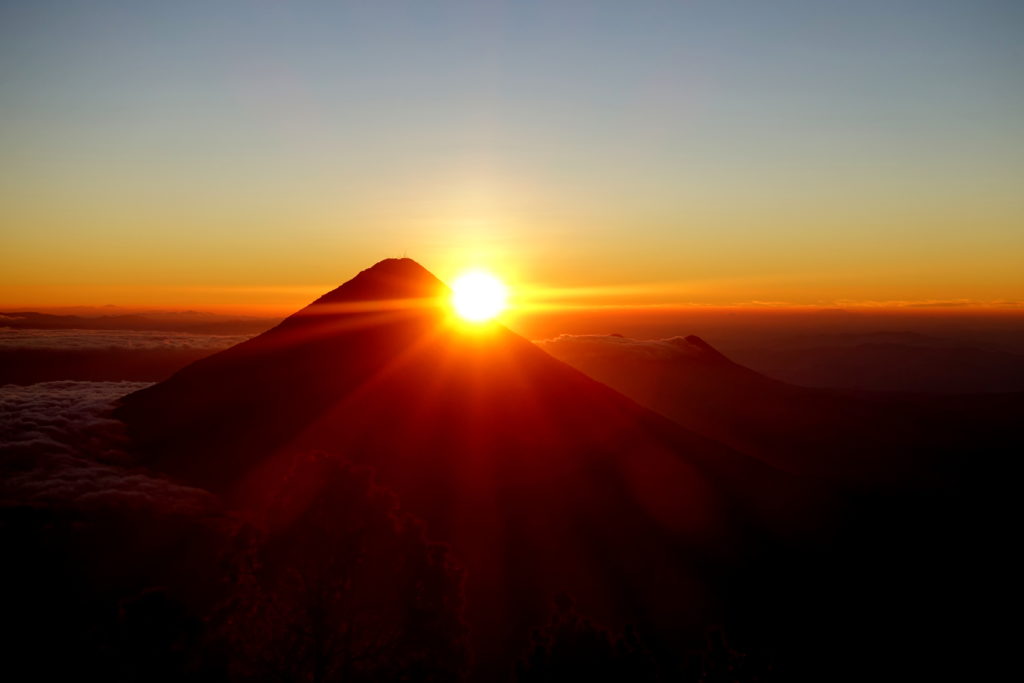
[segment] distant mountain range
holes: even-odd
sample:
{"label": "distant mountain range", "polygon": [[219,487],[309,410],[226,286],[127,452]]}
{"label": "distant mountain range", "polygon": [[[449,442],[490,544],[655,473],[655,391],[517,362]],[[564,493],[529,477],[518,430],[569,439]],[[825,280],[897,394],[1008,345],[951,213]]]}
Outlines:
{"label": "distant mountain range", "polygon": [[263,331],[275,323],[273,319],[255,317],[222,315],[193,311],[126,313],[117,313],[90,315],[45,313],[34,311],[0,311],[0,326],[13,329],[82,330],[123,330],[185,332],[199,334],[255,334]]}

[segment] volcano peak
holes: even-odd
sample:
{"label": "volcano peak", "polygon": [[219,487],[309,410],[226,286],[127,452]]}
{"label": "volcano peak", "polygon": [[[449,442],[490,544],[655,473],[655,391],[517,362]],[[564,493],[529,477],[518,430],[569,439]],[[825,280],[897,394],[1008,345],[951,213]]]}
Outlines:
{"label": "volcano peak", "polygon": [[444,284],[425,268],[412,259],[402,257],[385,259],[362,271],[352,279],[317,299],[312,305],[342,301],[418,298],[429,298],[438,296],[445,288]]}

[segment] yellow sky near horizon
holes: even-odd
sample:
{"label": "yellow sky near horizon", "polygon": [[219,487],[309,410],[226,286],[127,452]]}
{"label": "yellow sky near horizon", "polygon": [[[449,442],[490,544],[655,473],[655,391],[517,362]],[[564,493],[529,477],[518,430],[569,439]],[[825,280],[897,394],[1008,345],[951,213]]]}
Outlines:
{"label": "yellow sky near horizon", "polygon": [[886,3],[881,0],[824,8],[814,2],[658,3],[641,8],[612,3],[463,1],[300,7],[298,3],[182,2],[158,9],[115,0],[60,10],[32,3],[9,8],[0,23],[0,259],[0,307],[103,306],[286,314],[384,258],[408,255],[448,282],[464,269],[487,268],[507,279],[523,305],[551,307],[650,306],[971,306],[1012,309],[1024,300],[1024,91],[1020,86],[1022,7],[998,1]]}

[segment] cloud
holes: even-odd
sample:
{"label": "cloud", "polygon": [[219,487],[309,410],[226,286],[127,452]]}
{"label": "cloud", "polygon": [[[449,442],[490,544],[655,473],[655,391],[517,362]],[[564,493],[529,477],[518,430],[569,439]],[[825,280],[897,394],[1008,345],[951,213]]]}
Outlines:
{"label": "cloud", "polygon": [[157,510],[165,514],[204,515],[213,513],[221,506],[210,492],[177,484],[159,475],[131,465],[125,449],[127,441],[123,424],[110,416],[113,400],[149,385],[137,382],[85,382],[62,381],[40,383],[27,386],[7,385],[0,387],[0,503],[7,505],[37,505],[86,510],[121,511]]}
{"label": "cloud", "polygon": [[76,350],[221,350],[245,341],[250,335],[220,335],[154,331],[60,329],[55,330],[35,329],[17,329],[0,327],[0,351],[19,349]]}

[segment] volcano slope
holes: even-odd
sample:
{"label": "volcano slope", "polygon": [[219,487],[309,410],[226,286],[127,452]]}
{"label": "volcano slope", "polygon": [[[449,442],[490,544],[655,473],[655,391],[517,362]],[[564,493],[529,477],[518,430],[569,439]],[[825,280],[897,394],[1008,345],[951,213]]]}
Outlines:
{"label": "volcano slope", "polygon": [[[688,431],[557,360],[498,324],[471,326],[453,320],[447,310],[448,288],[409,258],[382,261],[259,336],[190,365],[163,382],[125,397],[118,411],[144,464],[218,493],[235,508],[257,514],[269,507],[278,484],[297,459],[318,450],[373,468],[380,482],[400,495],[403,508],[425,520],[430,537],[449,543],[466,570],[465,594],[479,680],[495,680],[511,669],[560,593],[570,594],[581,613],[613,628],[633,623],[669,671],[679,666],[685,641],[707,624],[727,618],[755,638],[788,640],[790,629],[807,626],[800,605],[820,604],[819,579],[780,549],[815,531],[828,502],[817,486]],[[274,533],[290,533],[285,523]]]}

